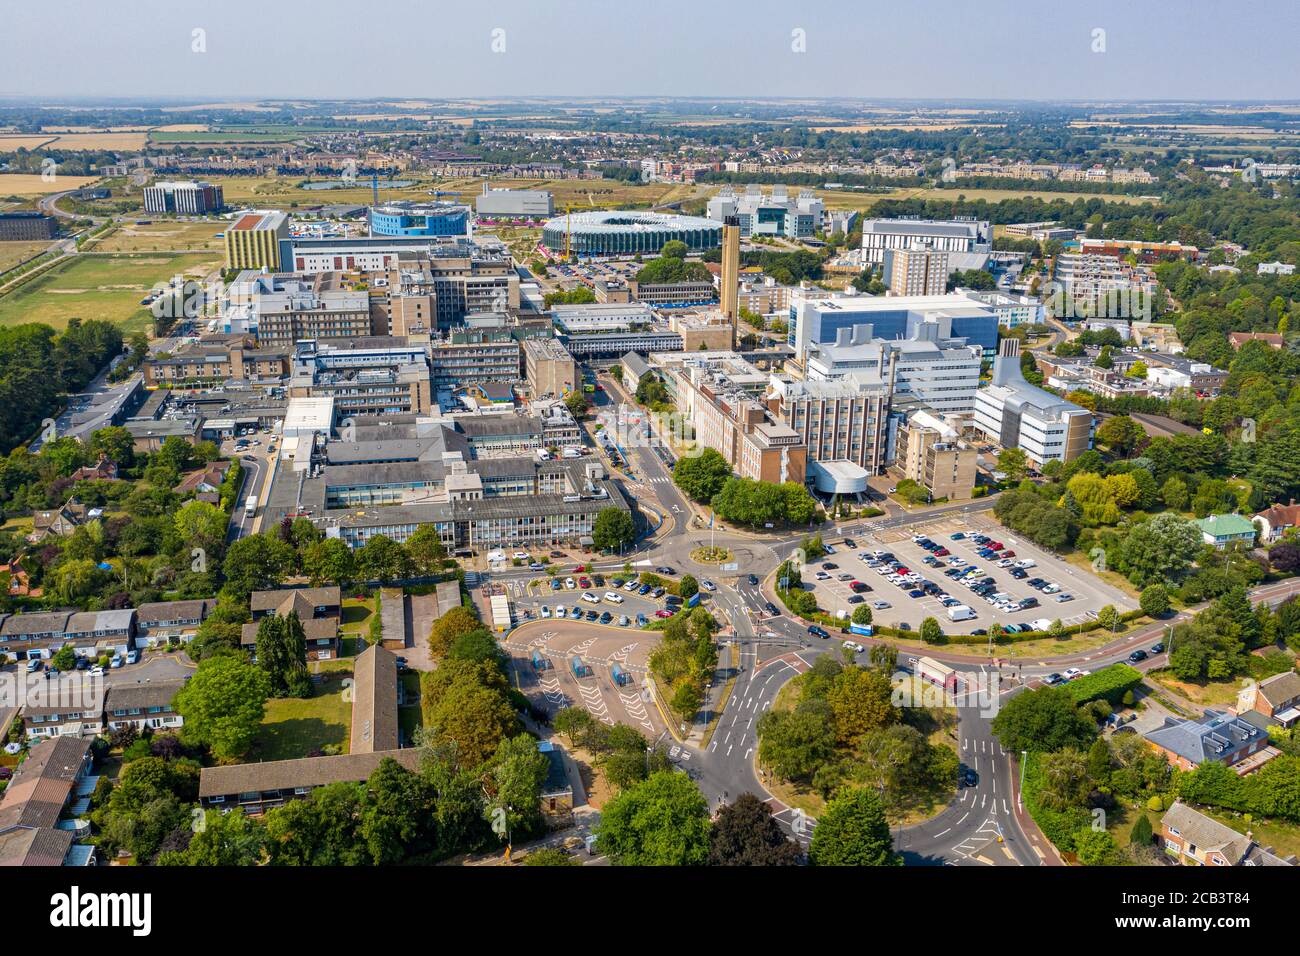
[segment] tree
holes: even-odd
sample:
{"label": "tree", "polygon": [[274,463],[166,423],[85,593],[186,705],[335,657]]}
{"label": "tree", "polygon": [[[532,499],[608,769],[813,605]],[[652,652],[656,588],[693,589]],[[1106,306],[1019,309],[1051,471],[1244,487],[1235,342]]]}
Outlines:
{"label": "tree", "polygon": [[597,830],[597,847],[617,865],[642,866],[699,866],[707,862],[709,851],[709,818],[708,803],[693,781],[683,773],[665,771],[654,774],[616,796],[605,805]]}
{"label": "tree", "polygon": [[1086,828],[1078,833],[1075,838],[1075,850],[1080,864],[1086,866],[1103,866],[1114,865],[1118,855],[1117,847],[1109,831]]}
{"label": "tree", "polygon": [[175,696],[174,707],[184,719],[182,738],[188,742],[207,745],[218,760],[231,760],[243,756],[251,745],[260,727],[265,711],[265,703],[270,693],[270,682],[263,670],[238,656],[224,654],[204,660],[186,684]]}
{"label": "tree", "polygon": [[1106,419],[1097,429],[1096,440],[1107,447],[1112,453],[1125,458],[1145,437],[1145,431],[1135,420],[1126,415],[1117,415]]}
{"label": "tree", "polygon": [[808,781],[819,767],[832,758],[836,740],[836,733],[829,707],[823,701],[820,708],[801,706],[794,711],[769,711],[760,717],[757,727],[759,741],[758,762],[784,780]]}
{"label": "tree", "polygon": [[363,793],[357,835],[364,844],[374,866],[399,863],[415,852],[429,847],[433,842],[432,825],[436,812],[436,793],[426,781],[391,758],[384,758],[368,778]]}
{"label": "tree", "polygon": [[437,527],[431,524],[422,524],[410,536],[404,544],[412,568],[421,575],[429,575],[441,570],[443,563],[448,556]]}
{"label": "tree", "polygon": [[747,792],[720,808],[710,833],[708,863],[712,866],[791,866],[797,864],[800,854],[799,846],[786,837],[782,828],[772,815],[770,807],[752,793]]}
{"label": "tree", "polygon": [[410,568],[408,555],[401,544],[385,535],[378,534],[371,537],[356,554],[356,562],[361,574],[367,579],[387,583],[408,576]]}
{"label": "tree", "polygon": [[446,656],[455,639],[466,633],[483,628],[483,626],[476,614],[471,609],[461,606],[452,609],[434,621],[429,636],[429,644],[432,655],[436,660]]}
{"label": "tree", "polygon": [[545,847],[531,852],[524,858],[523,866],[581,866],[580,861],[570,855],[563,849],[556,847]]}
{"label": "tree", "polygon": [[1187,575],[1202,544],[1201,532],[1195,525],[1174,514],[1162,513],[1132,527],[1119,545],[1117,564],[1135,586],[1144,587],[1151,583],[1168,581],[1176,583]]}
{"label": "tree", "polygon": [[1130,842],[1139,845],[1149,845],[1154,839],[1153,829],[1149,819],[1145,813],[1139,813],[1130,832]]}
{"label": "tree", "polygon": [[488,798],[484,809],[490,819],[493,811],[504,810],[511,840],[520,839],[539,832],[543,827],[540,805],[541,793],[549,768],[549,761],[538,749],[536,740],[527,734],[521,734],[515,737],[503,739],[497,747],[488,776],[487,788]]}
{"label": "tree", "polygon": [[1096,727],[1092,721],[1078,713],[1073,697],[1067,688],[1046,687],[1014,695],[1004,703],[992,723],[992,731],[1007,751],[1056,751],[1068,746],[1088,746],[1096,735]]}
{"label": "tree", "polygon": [[678,589],[678,595],[684,599],[689,599],[699,592],[699,585],[697,579],[692,575],[688,573],[682,576],[679,582]]}
{"label": "tree", "polygon": [[1008,481],[1018,483],[1026,478],[1028,471],[1028,460],[1025,452],[1017,446],[1005,449],[999,453],[997,464],[998,471],[1004,473]]}
{"label": "tree", "polygon": [[456,741],[461,760],[468,766],[476,767],[488,760],[496,751],[502,740],[519,732],[518,720],[508,700],[499,690],[466,680],[458,680],[446,689],[439,700],[428,711],[426,724],[432,731]]}
{"label": "tree", "polygon": [[75,648],[70,644],[65,644],[50,658],[50,666],[59,671],[69,671],[75,668],[77,660],[77,656]]}
{"label": "tree", "polygon": [[817,823],[809,849],[809,863],[816,866],[901,866],[901,859],[894,851],[888,823],[880,799],[876,793],[864,788],[852,788],[831,800]]}
{"label": "tree", "polygon": [[684,456],[678,459],[673,469],[673,481],[691,499],[701,503],[708,504],[732,475],[731,467],[723,455],[713,448],[705,448],[698,456]]}
{"label": "tree", "polygon": [[1185,511],[1190,500],[1190,494],[1186,482],[1176,476],[1170,476],[1161,487],[1160,495],[1166,506],[1176,511]]}
{"label": "tree", "polygon": [[826,695],[826,702],[830,705],[837,742],[842,746],[846,746],[863,733],[897,721],[899,713],[892,703],[892,689],[889,676],[876,668],[845,667],[834,679]]}
{"label": "tree", "polygon": [[1172,605],[1166,587],[1159,583],[1153,583],[1142,590],[1139,601],[1140,610],[1149,617],[1162,617],[1170,611]]}
{"label": "tree", "polygon": [[207,810],[202,817],[203,826],[195,828],[188,846],[184,851],[164,853],[155,861],[156,865],[211,866],[231,867],[259,865],[263,859],[266,845],[266,833],[262,823],[236,809],[225,814],[217,810]]}
{"label": "tree", "polygon": [[267,674],[272,695],[278,697],[292,696],[306,697],[311,695],[311,684],[306,669],[306,641],[304,629],[296,611],[285,617],[270,614],[259,622],[257,635],[256,650],[258,664]]}
{"label": "tree", "polygon": [[565,395],[563,400],[566,407],[575,420],[581,420],[587,413],[589,407],[589,403],[584,393],[581,390],[575,389],[570,391]]}
{"label": "tree", "polygon": [[568,738],[570,747],[585,746],[588,739],[596,725],[596,721],[586,709],[581,707],[566,707],[557,712],[551,720],[552,729]]}
{"label": "tree", "polygon": [[294,569],[297,557],[291,545],[272,534],[258,534],[238,539],[228,547],[222,566],[227,588],[232,594],[245,598],[253,591],[268,588],[278,583]]}
{"label": "tree", "polygon": [[[310,544],[303,554],[302,563],[304,573],[310,578],[314,587],[329,583],[335,583],[345,586],[355,580],[357,570],[353,552],[345,542],[337,538],[328,538]],[[416,534],[428,527],[433,526],[421,526]]]}
{"label": "tree", "polygon": [[924,619],[921,625],[920,634],[922,641],[929,644],[935,644],[942,643],[944,639],[944,635],[940,624],[934,617],[930,616]]}
{"label": "tree", "polygon": [[864,604],[856,606],[853,612],[851,618],[852,623],[862,626],[868,626],[872,624],[873,616],[871,606]]}
{"label": "tree", "polygon": [[618,551],[632,543],[635,536],[635,526],[631,513],[621,508],[611,507],[603,509],[598,513],[593,525],[592,539],[594,547],[602,551]]}

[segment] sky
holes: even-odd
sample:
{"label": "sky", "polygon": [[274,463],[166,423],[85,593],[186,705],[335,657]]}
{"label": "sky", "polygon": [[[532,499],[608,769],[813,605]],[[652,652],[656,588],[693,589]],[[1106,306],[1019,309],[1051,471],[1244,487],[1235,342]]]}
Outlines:
{"label": "sky", "polygon": [[63,98],[156,98],[225,101],[253,98],[312,98],[552,96],[850,97],[871,99],[1070,100],[1300,100],[1294,43],[1300,32],[1300,0],[1257,0],[1247,5],[1208,0],[1091,0],[1087,3],[1013,0],[537,0],[381,0],[297,0],[40,0],[0,0],[0,97]]}

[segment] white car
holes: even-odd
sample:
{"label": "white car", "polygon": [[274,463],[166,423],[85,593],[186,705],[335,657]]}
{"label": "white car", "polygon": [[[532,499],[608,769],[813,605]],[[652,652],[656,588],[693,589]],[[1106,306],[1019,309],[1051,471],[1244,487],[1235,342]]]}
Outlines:
{"label": "white car", "polygon": [[871,606],[876,610],[885,610],[891,608],[891,604],[887,601],[879,600],[872,602]]}
{"label": "white car", "polygon": [[567,613],[566,608],[563,604],[557,604],[554,609],[554,616],[559,619],[565,618]]}
{"label": "white car", "polygon": [[567,589],[576,589],[576,583],[572,577],[567,577],[564,581],[564,587]]}
{"label": "white car", "polygon": [[859,643],[851,641],[844,641],[843,646],[857,653],[862,653],[865,651],[865,647]]}
{"label": "white car", "polygon": [[527,560],[531,557],[527,552],[519,551],[515,551],[512,556],[513,559],[523,560]]}
{"label": "white car", "polygon": [[1050,583],[1041,589],[1043,593],[1052,594],[1059,592],[1061,588],[1058,584]]}
{"label": "white car", "polygon": [[551,610],[549,606],[543,605],[540,608],[540,616],[543,618],[551,618]]}
{"label": "white car", "polygon": [[639,586],[637,579],[633,578],[625,583],[623,586],[623,591],[632,592],[637,590]]}
{"label": "white car", "polygon": [[601,599],[591,591],[585,591],[581,597],[582,601],[593,604],[599,604]]}
{"label": "white car", "polygon": [[1005,559],[998,561],[996,566],[1000,568],[1006,568],[1012,566],[1012,561],[1009,559]]}
{"label": "white car", "polygon": [[818,571],[815,576],[816,580],[823,581],[830,580],[831,576],[829,573],[822,571]]}
{"label": "white car", "polygon": [[1083,673],[1082,669],[1072,667],[1064,671],[1062,675],[1066,680],[1072,680],[1082,675]]}
{"label": "white car", "polygon": [[90,677],[95,678],[99,678],[104,676],[105,672],[103,666],[96,665],[87,672]]}
{"label": "white car", "polygon": [[967,563],[965,559],[958,557],[952,557],[948,559],[948,565],[955,567],[960,567],[966,565]]}

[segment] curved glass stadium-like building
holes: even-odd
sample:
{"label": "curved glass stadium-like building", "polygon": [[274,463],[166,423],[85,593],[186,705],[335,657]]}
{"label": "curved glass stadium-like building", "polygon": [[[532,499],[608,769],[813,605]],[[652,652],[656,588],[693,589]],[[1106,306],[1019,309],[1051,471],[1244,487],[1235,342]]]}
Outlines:
{"label": "curved glass stadium-like building", "polygon": [[642,254],[657,254],[665,243],[675,239],[685,243],[691,253],[721,247],[722,223],[707,218],[666,214],[644,211],[585,211],[551,219],[543,226],[543,241],[548,249],[561,253],[565,251],[566,235],[571,236],[571,253],[580,256],[612,256]]}

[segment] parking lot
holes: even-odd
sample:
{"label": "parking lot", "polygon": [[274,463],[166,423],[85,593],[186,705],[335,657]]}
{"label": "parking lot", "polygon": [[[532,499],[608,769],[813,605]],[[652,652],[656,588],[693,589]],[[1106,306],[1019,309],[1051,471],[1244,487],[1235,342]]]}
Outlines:
{"label": "parking lot", "polygon": [[596,719],[609,725],[621,723],[634,727],[653,741],[666,730],[645,678],[648,658],[659,638],[656,632],[627,630],[571,621],[552,623],[542,621],[514,631],[502,645],[510,654],[511,681],[537,706],[550,715],[567,707],[583,707]]}
{"label": "parking lot", "polygon": [[[656,588],[641,594],[641,584],[630,590],[625,582],[621,585],[615,582],[624,579],[622,574],[598,574],[587,572],[565,571],[552,578],[544,576],[528,579],[515,578],[501,581],[512,604],[516,625],[532,620],[554,620],[560,612],[566,620],[608,624],[634,629],[651,620],[666,607],[665,594],[656,595]],[[581,617],[573,618],[575,609]]]}
{"label": "parking lot", "polygon": [[[988,515],[946,517],[907,528],[858,535],[850,539],[856,547],[851,548],[833,541],[834,553],[806,565],[802,576],[804,587],[815,590],[819,605],[831,613],[843,611],[849,614],[861,603],[871,607],[875,623],[918,630],[925,617],[935,617],[948,634],[984,633],[993,623],[1038,630],[1032,623],[1059,620],[1068,625],[1094,618],[1100,608],[1110,603],[1122,611],[1136,606],[1134,601],[1110,585],[1048,553],[1001,526]],[[1003,546],[995,556],[981,555],[977,534]],[[987,582],[986,596],[972,591],[966,582]],[[921,537],[932,543],[929,550],[913,538]],[[975,616],[969,618],[958,606],[968,607]],[[997,605],[988,599],[1002,595]],[[1022,600],[1038,604],[1020,607]]]}

